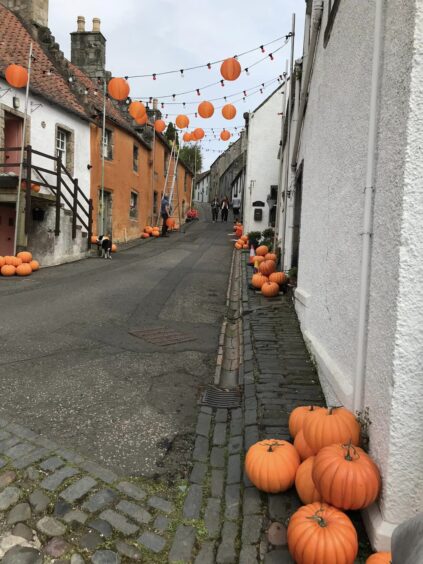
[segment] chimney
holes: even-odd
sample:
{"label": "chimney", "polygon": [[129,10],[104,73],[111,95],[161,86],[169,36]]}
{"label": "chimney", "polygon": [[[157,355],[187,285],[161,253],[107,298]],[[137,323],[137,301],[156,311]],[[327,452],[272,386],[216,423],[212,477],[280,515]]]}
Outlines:
{"label": "chimney", "polygon": [[77,18],[77,31],[71,34],[71,62],[91,77],[103,78],[105,76],[106,52],[106,40],[102,33],[100,28],[101,20],[98,18],[93,18],[93,26],[92,31],[85,31],[85,19],[82,15]]}
{"label": "chimney", "polygon": [[48,14],[49,0],[0,0],[0,3],[10,10],[18,15],[23,19],[30,23],[34,23],[40,26],[48,27]]}

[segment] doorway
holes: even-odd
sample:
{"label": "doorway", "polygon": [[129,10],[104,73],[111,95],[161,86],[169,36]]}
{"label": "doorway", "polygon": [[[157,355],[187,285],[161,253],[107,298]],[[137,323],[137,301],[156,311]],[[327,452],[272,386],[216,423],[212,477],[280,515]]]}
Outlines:
{"label": "doorway", "polygon": [[[5,148],[20,148],[22,141],[22,137],[23,119],[5,111],[4,132]],[[5,150],[5,164],[7,165],[4,169],[5,172],[19,174],[19,164],[21,156],[20,150]]]}
{"label": "doorway", "polygon": [[299,171],[297,175],[295,187],[295,198],[293,224],[292,250],[291,255],[291,268],[298,268],[300,239],[301,223],[302,197],[303,175],[303,165],[301,164]]}
{"label": "doorway", "polygon": [[13,255],[14,245],[15,221],[16,215],[15,204],[0,204],[0,256]]}
{"label": "doorway", "polygon": [[[104,190],[104,215],[102,208],[102,201],[101,190],[99,190],[99,203],[98,210],[99,208],[98,221],[98,227],[99,235],[109,235],[111,238],[113,235],[112,207],[112,194],[110,191]],[[100,233],[102,222],[102,216],[104,219],[104,226],[103,233]]]}

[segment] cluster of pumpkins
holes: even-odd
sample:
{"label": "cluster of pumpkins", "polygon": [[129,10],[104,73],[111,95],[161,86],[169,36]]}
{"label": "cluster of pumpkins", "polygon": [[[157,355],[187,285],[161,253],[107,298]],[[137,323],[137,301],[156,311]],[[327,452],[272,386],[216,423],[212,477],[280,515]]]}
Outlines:
{"label": "cluster of pumpkins", "polygon": [[241,235],[240,237],[235,243],[234,247],[238,250],[243,250],[241,249],[248,250],[249,248],[249,240],[247,235]]}
{"label": "cluster of pumpkins", "polygon": [[[358,539],[354,524],[343,511],[365,509],[378,498],[381,487],[381,477],[377,466],[368,454],[358,446],[360,442],[360,425],[353,413],[344,408],[325,408],[314,406],[299,406],[290,413],[289,429],[295,444],[282,440],[267,440],[258,442],[250,448],[246,456],[245,467],[248,478],[258,489],[270,493],[284,492],[295,485],[299,497],[304,504],[290,519],[287,532],[288,549],[297,564],[328,564],[332,562],[339,564],[353,564],[358,552]],[[367,564],[390,564],[391,553],[379,553],[369,557]]]}
{"label": "cluster of pumpkins", "polygon": [[257,267],[259,271],[252,275],[251,284],[256,290],[260,290],[263,295],[267,297],[274,297],[278,295],[280,290],[280,287],[287,283],[287,276],[282,272],[277,272],[277,255],[269,252],[269,248],[264,245],[257,247],[254,255],[250,256],[249,264]]}
{"label": "cluster of pumpkins", "polygon": [[[243,231],[243,225],[239,222],[235,222],[234,227],[233,229],[236,237],[238,237],[238,242],[242,239],[244,242]],[[247,240],[248,242],[248,238],[247,236]]]}
{"label": "cluster of pumpkins", "polygon": [[31,275],[33,271],[37,271],[40,269],[40,265],[38,261],[34,260],[31,253],[27,251],[23,251],[18,253],[16,257],[12,256],[0,256],[0,272],[3,277],[11,277],[16,275],[22,277]]}
{"label": "cluster of pumpkins", "polygon": [[[157,238],[160,237],[161,232],[161,228],[158,226],[153,227],[149,226],[146,226],[140,238],[147,239],[151,237]],[[170,218],[169,217],[166,221],[166,224],[169,232],[175,229],[176,223],[174,219]]]}

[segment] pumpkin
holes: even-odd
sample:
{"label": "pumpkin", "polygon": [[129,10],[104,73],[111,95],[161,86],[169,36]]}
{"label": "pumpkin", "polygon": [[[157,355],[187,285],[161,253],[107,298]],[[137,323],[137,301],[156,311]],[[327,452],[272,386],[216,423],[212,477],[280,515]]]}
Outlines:
{"label": "pumpkin", "polygon": [[278,284],[271,282],[267,280],[262,286],[261,291],[264,296],[269,297],[276,297],[279,293],[280,288]]}
{"label": "pumpkin", "polygon": [[33,272],[36,271],[38,271],[40,269],[40,265],[38,261],[34,260],[33,260],[29,263]]}
{"label": "pumpkin", "polygon": [[379,552],[372,555],[366,560],[366,564],[392,564],[392,553],[390,552]]}
{"label": "pumpkin", "polygon": [[28,71],[20,65],[12,64],[6,68],[5,75],[6,80],[8,84],[15,88],[22,88],[26,86],[28,81]]}
{"label": "pumpkin", "polygon": [[235,244],[235,248],[238,250],[242,249],[242,244],[241,246],[238,242],[236,243]]}
{"label": "pumpkin", "polygon": [[16,270],[16,274],[19,276],[28,276],[32,274],[32,269],[29,263],[23,263],[17,267]]}
{"label": "pumpkin", "polygon": [[131,116],[134,120],[142,118],[146,113],[146,108],[142,102],[138,101],[133,101],[129,106],[128,111]]}
{"label": "pumpkin", "polygon": [[166,224],[169,229],[172,229],[174,227],[174,223],[175,223],[173,219],[172,218],[168,218],[166,221]]}
{"label": "pumpkin", "polygon": [[251,283],[252,284],[254,288],[259,289],[261,290],[262,286],[268,281],[268,278],[260,273],[257,273],[252,276]]}
{"label": "pumpkin", "polygon": [[4,260],[5,265],[10,265],[15,266],[15,258],[17,257],[10,256],[6,256],[5,255]]}
{"label": "pumpkin", "polygon": [[[289,418],[289,430],[292,437],[295,438],[297,434],[302,428],[304,420],[306,414],[310,411],[316,410],[321,408],[317,406],[299,406],[292,411]],[[270,276],[274,276],[273,274]]]}
{"label": "pumpkin", "polygon": [[151,226],[147,226],[144,228],[144,232],[150,234],[152,233],[153,229]]}
{"label": "pumpkin", "polygon": [[5,258],[2,256],[0,256],[0,268],[6,264],[5,262]]}
{"label": "pumpkin", "polygon": [[266,276],[268,276],[273,273],[274,273],[276,269],[276,265],[274,261],[265,259],[260,265],[259,268],[260,272]]}
{"label": "pumpkin", "polygon": [[225,119],[230,120],[232,120],[236,115],[237,111],[234,105],[230,104],[227,104],[223,106],[222,111],[222,115]]}
{"label": "pumpkin", "polygon": [[230,139],[231,135],[229,131],[225,130],[224,130],[220,133],[220,137],[222,141],[228,141]]}
{"label": "pumpkin", "polygon": [[287,531],[288,547],[292,557],[297,564],[329,564],[333,563],[340,564],[353,564],[358,551],[358,541],[356,531],[350,519],[341,511],[324,503],[316,502],[300,508],[290,519]]}
{"label": "pumpkin", "polygon": [[189,142],[193,141],[192,134],[188,132],[185,132],[183,136],[183,141],[185,142]]}
{"label": "pumpkin", "polygon": [[256,250],[256,255],[265,257],[269,252],[269,250],[267,246],[263,245],[261,246],[259,246]]}
{"label": "pumpkin", "polygon": [[98,237],[96,235],[92,235],[91,238],[91,244],[97,244]]}
{"label": "pumpkin", "polygon": [[207,119],[213,116],[214,112],[214,107],[212,103],[208,101],[204,101],[199,104],[197,112],[198,111],[199,116],[206,119]]}
{"label": "pumpkin", "polygon": [[274,272],[269,276],[269,280],[276,283],[280,286],[284,285],[287,281],[287,276],[282,272]]}
{"label": "pumpkin", "polygon": [[317,455],[315,460],[312,474],[315,485],[325,501],[338,508],[346,510],[356,510],[365,508],[372,504],[378,497],[381,486],[381,480],[379,470],[371,458],[361,448],[351,445],[333,444],[321,449]]}
{"label": "pumpkin", "polygon": [[184,129],[188,127],[190,122],[188,117],[185,115],[178,115],[176,118],[175,122],[177,127],[180,129]]}
{"label": "pumpkin", "polygon": [[245,242],[248,242],[248,237],[247,235],[243,235],[242,237],[241,235],[241,239]]}
{"label": "pumpkin", "polygon": [[248,244],[244,244],[243,246],[243,250],[244,249],[248,250],[249,249],[249,245]]}
{"label": "pumpkin", "polygon": [[143,233],[141,237],[144,239],[150,238],[150,234],[148,233]]}
{"label": "pumpkin", "polygon": [[318,452],[324,447],[337,443],[345,444],[351,442],[355,445],[359,445],[360,435],[360,426],[353,413],[342,407],[338,408],[325,408],[308,412],[304,419],[303,426],[304,438],[311,448]]}
{"label": "pumpkin", "polygon": [[117,246],[116,244],[112,244],[112,246],[111,250],[113,253],[117,252]]}
{"label": "pumpkin", "polygon": [[316,454],[317,454],[307,443],[304,438],[303,430],[300,430],[297,434],[294,441],[294,446],[297,450],[299,454],[301,461],[303,461]]}
{"label": "pumpkin", "polygon": [[312,478],[312,471],[315,458],[313,455],[304,460],[298,469],[295,480],[295,486],[299,497],[304,504],[309,504],[318,501],[322,501],[321,495],[316,488]]}
{"label": "pumpkin", "polygon": [[159,231],[153,230],[152,235],[152,236],[156,238],[160,237],[160,233]]}
{"label": "pumpkin", "polygon": [[258,263],[258,265],[260,265],[265,260],[263,256],[258,256],[257,254],[254,258],[253,256],[254,261],[253,259],[253,264]]}
{"label": "pumpkin", "polygon": [[2,266],[0,271],[3,276],[7,277],[14,276],[16,273],[16,268],[14,265],[4,264],[6,265]]}
{"label": "pumpkin", "polygon": [[277,263],[277,255],[273,253],[268,253],[265,255],[265,259],[267,260],[271,260]]}
{"label": "pumpkin", "polygon": [[41,189],[40,185],[36,183],[32,183],[31,186],[31,190],[35,192],[35,193],[39,193]]}
{"label": "pumpkin", "polygon": [[164,132],[166,128],[166,124],[164,121],[164,120],[159,119],[154,122],[154,127],[155,131],[159,133],[163,133]]}
{"label": "pumpkin", "polygon": [[194,139],[195,140],[200,140],[204,138],[205,134],[204,130],[201,128],[196,128],[191,135]]}
{"label": "pumpkin", "polygon": [[21,259],[23,263],[30,263],[32,259],[32,255],[30,252],[26,251],[22,251],[17,254],[17,257]]}
{"label": "pumpkin", "polygon": [[246,473],[251,482],[260,490],[270,493],[275,493],[285,491],[291,487],[294,483],[296,473],[300,463],[296,449],[289,442],[281,440],[264,440],[256,443],[248,450],[245,461],[245,467]]}
{"label": "pumpkin", "polygon": [[241,66],[238,60],[232,57],[227,59],[223,61],[220,70],[222,76],[225,80],[232,81],[236,80],[241,74]]}
{"label": "pumpkin", "polygon": [[130,87],[127,81],[123,78],[112,78],[108,84],[108,92],[111,97],[119,101],[127,100],[125,99],[128,98],[130,91]]}

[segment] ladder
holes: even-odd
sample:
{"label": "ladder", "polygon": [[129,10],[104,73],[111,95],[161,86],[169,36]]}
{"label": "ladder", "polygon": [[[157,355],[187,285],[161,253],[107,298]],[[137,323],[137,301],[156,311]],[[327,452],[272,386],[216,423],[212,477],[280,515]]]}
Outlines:
{"label": "ladder", "polygon": [[182,224],[181,217],[181,209],[179,199],[179,192],[176,188],[176,195],[175,192],[175,187],[177,179],[177,174],[179,159],[179,154],[180,150],[175,141],[173,141],[164,184],[163,196],[168,195],[169,197],[169,208],[170,212],[169,217],[173,219],[176,217],[176,211],[178,211],[179,227],[180,230]]}

